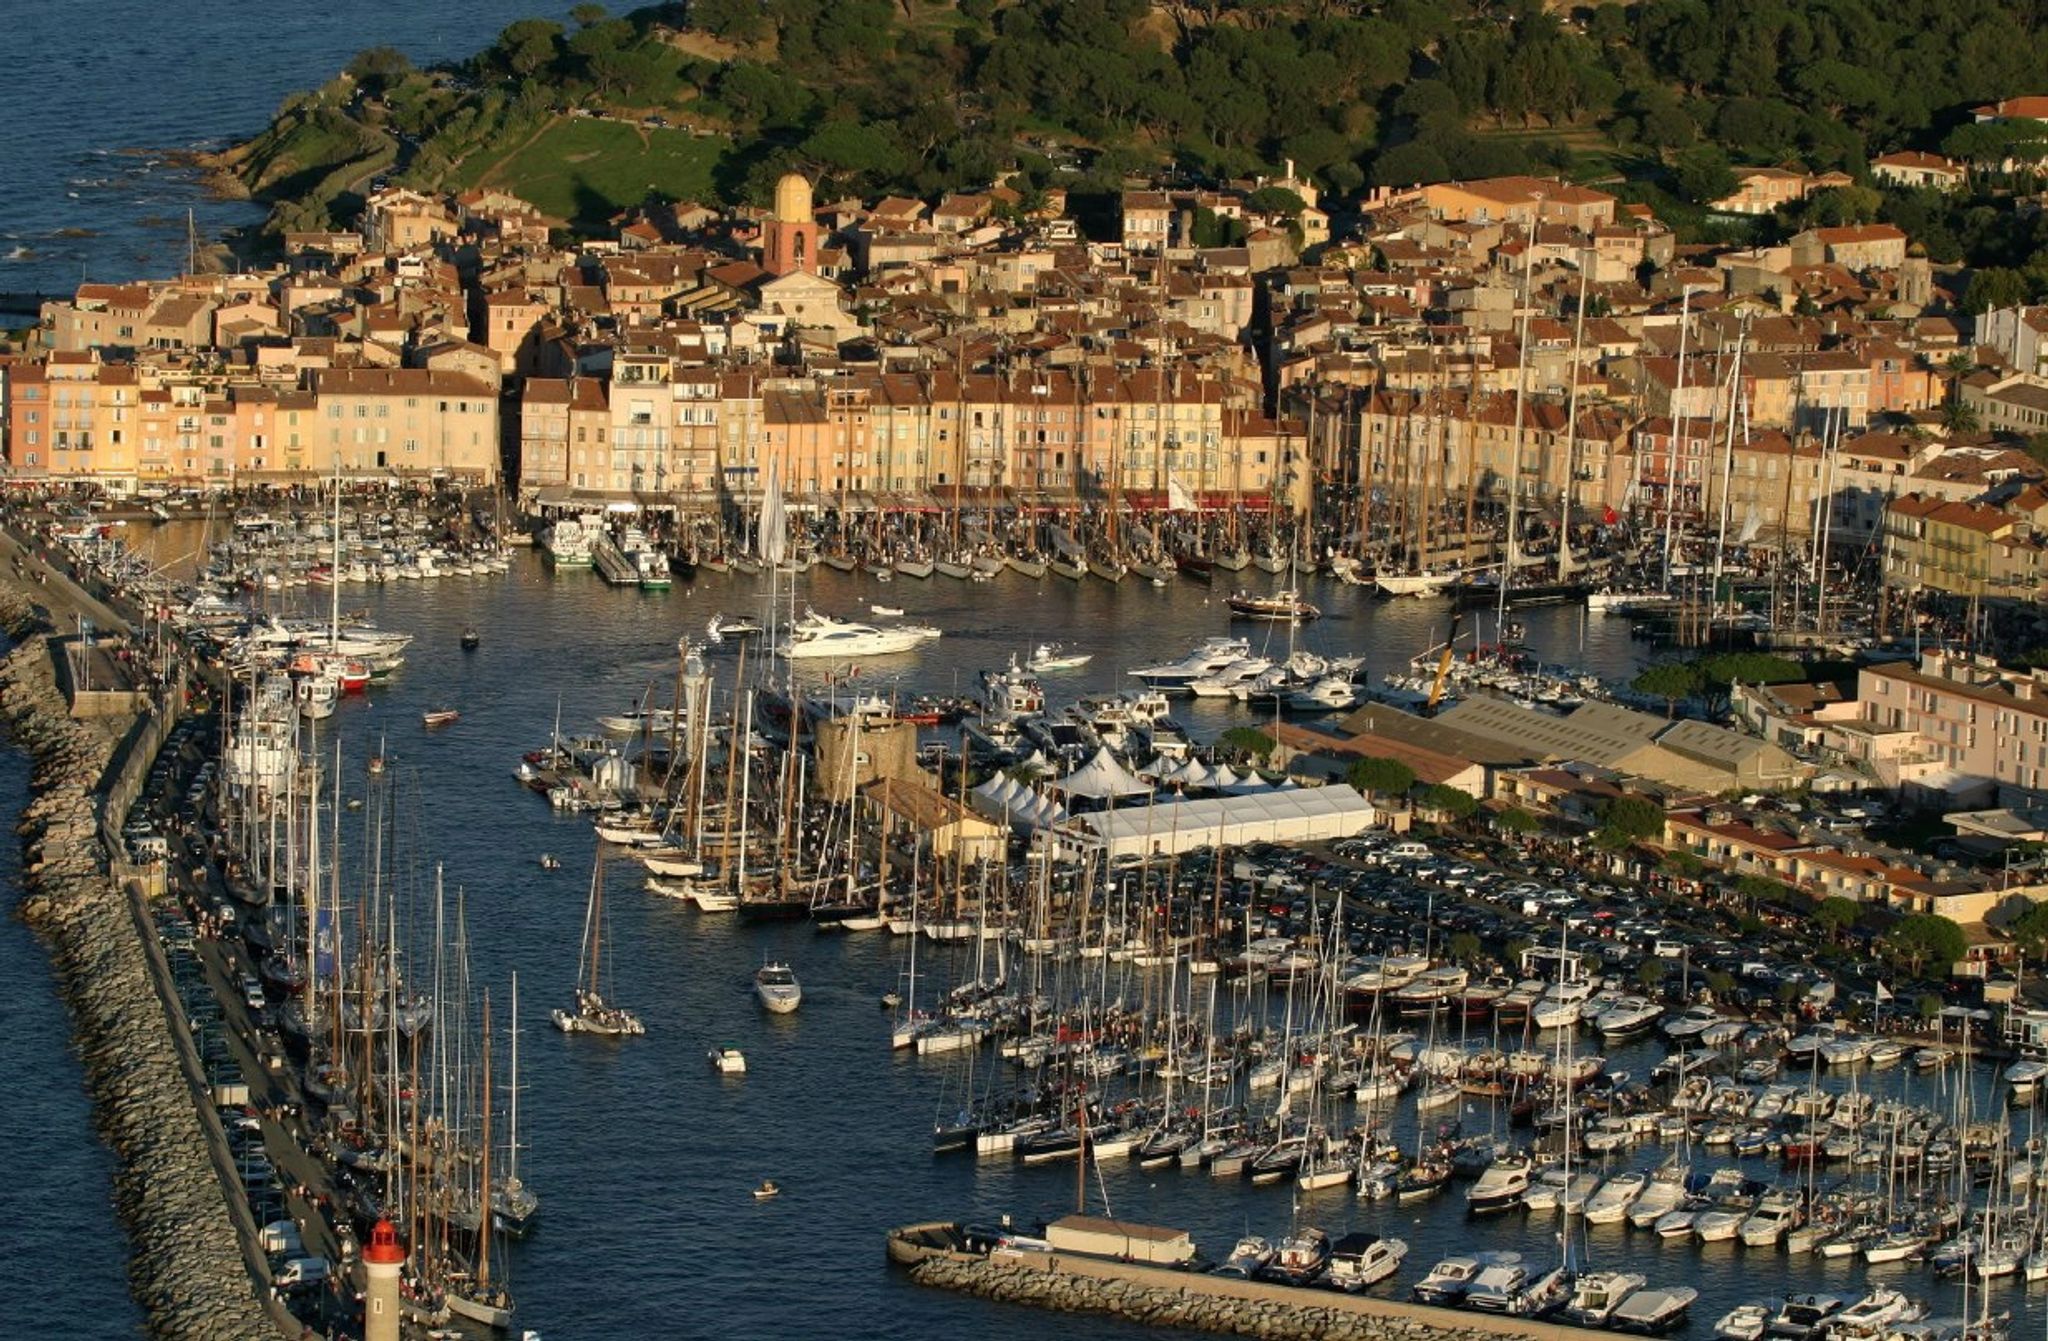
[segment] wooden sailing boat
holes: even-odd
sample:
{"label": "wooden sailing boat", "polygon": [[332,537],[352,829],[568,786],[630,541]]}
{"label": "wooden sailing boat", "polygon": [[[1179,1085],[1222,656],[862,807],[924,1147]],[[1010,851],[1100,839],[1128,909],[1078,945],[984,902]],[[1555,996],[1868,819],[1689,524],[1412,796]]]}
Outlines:
{"label": "wooden sailing boat", "polygon": [[[498,1330],[510,1328],[514,1304],[503,1286],[492,1281],[490,1252],[494,1233],[487,1217],[478,1227],[474,1272],[466,1280],[452,1272],[445,1292],[449,1312]],[[491,1184],[492,1096],[490,998],[487,990],[482,1001],[481,1106],[481,1137],[478,1144],[479,1186],[488,1190]]]}
{"label": "wooden sailing boat", "polygon": [[603,996],[603,935],[605,923],[603,905],[603,844],[600,840],[594,862],[592,885],[587,907],[574,1010],[557,1009],[551,1013],[554,1024],[565,1033],[586,1033],[614,1037],[643,1034],[644,1026],[632,1012],[608,1003]]}

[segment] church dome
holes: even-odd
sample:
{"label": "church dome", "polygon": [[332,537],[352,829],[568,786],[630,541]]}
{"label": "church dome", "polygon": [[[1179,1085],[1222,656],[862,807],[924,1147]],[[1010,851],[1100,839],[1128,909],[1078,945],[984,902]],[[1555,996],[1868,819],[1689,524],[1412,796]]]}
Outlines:
{"label": "church dome", "polygon": [[813,222],[813,191],[810,182],[800,174],[790,173],[781,177],[776,184],[774,199],[775,218],[780,222],[790,224]]}

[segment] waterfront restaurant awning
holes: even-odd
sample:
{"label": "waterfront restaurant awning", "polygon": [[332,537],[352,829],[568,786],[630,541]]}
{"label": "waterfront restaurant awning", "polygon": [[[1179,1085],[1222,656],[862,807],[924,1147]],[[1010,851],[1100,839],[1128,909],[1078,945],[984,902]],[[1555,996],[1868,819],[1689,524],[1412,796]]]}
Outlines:
{"label": "waterfront restaurant awning", "polygon": [[1254,794],[1178,801],[1079,815],[1060,827],[1058,839],[1067,855],[1107,854],[1111,859],[1122,856],[1173,855],[1219,843],[1235,847],[1257,842],[1304,843],[1352,836],[1376,824],[1381,815],[1373,804],[1348,785],[1338,784],[1323,787],[1264,791]]}

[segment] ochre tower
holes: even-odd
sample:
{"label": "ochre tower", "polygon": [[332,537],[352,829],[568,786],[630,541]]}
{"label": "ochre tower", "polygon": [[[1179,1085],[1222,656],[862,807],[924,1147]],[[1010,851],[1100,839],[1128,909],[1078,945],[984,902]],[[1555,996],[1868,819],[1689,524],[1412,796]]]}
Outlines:
{"label": "ochre tower", "polygon": [[762,266],[773,275],[782,276],[800,271],[816,273],[816,255],[820,230],[814,217],[812,188],[807,178],[791,172],[779,179],[775,189],[774,216],[763,228]]}

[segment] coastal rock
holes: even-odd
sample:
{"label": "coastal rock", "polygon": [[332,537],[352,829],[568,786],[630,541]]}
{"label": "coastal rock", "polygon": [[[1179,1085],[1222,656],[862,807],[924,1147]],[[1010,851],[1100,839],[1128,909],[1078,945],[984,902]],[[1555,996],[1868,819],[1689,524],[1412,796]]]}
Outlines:
{"label": "coastal rock", "polygon": [[195,1341],[232,1341],[281,1335],[255,1291],[214,1163],[195,1094],[173,1041],[174,1024],[157,993],[129,896],[107,875],[94,796],[117,744],[105,729],[72,720],[52,673],[42,620],[24,594],[0,587],[0,622],[18,641],[0,664],[0,709],[16,743],[32,758],[31,794],[17,829],[23,840],[25,887],[20,911],[47,946],[70,1014],[99,1133],[120,1161],[113,1180],[116,1206],[131,1238],[130,1286],[154,1336]]}

